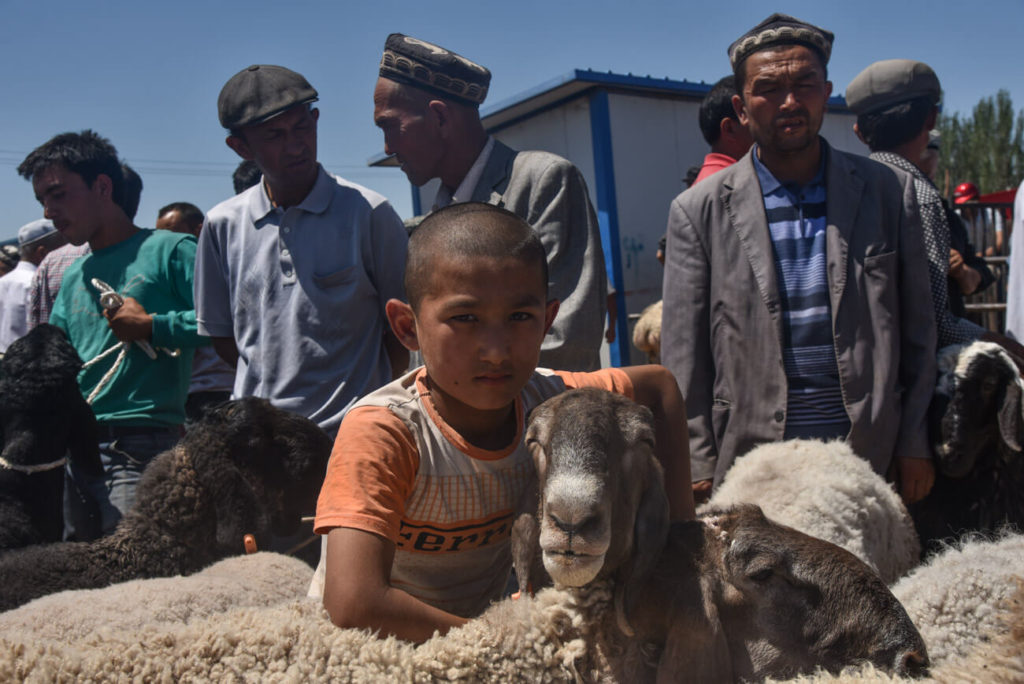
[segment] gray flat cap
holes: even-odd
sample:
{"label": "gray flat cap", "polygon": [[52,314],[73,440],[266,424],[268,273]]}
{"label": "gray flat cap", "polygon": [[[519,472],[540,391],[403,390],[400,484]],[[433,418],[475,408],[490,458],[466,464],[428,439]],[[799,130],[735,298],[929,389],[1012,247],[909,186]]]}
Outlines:
{"label": "gray flat cap", "polygon": [[39,219],[22,226],[18,231],[18,241],[19,247],[23,247],[56,232],[54,224],[49,219]]}
{"label": "gray flat cap", "polygon": [[221,125],[230,130],[264,122],[295,106],[315,102],[318,98],[318,93],[303,76],[287,68],[273,65],[252,65],[234,75],[223,87],[218,98],[218,114]]}
{"label": "gray flat cap", "polygon": [[380,65],[379,76],[390,80],[409,85],[474,106],[479,106],[486,97],[492,75],[488,69],[440,46],[398,33],[388,35]]}
{"label": "gray flat cap", "polygon": [[845,99],[850,110],[859,115],[878,111],[899,103],[923,97],[930,97],[933,103],[938,103],[941,95],[940,83],[935,73],[928,65],[918,61],[902,59],[890,59],[876,62],[867,67],[852,80],[846,90]]}
{"label": "gray flat cap", "polygon": [[780,44],[801,44],[813,48],[822,54],[824,64],[828,64],[835,35],[831,32],[788,15],[780,13],[775,13],[768,17],[731,44],[728,49],[729,62],[733,68],[753,53]]}

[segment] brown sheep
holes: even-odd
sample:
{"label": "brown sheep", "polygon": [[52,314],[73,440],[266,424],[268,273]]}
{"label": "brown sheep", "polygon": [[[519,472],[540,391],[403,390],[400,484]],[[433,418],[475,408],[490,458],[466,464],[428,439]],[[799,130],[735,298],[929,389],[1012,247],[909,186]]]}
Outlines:
{"label": "brown sheep", "polygon": [[536,517],[520,514],[514,527],[513,555],[521,588],[545,582],[533,555],[539,547],[544,569],[557,585],[586,593],[589,583],[610,578],[615,584],[612,606],[598,600],[592,618],[583,622],[594,671],[611,670],[618,681],[641,679],[715,681],[791,675],[823,668],[834,672],[851,663],[869,662],[892,673],[924,672],[928,661],[924,643],[901,605],[872,570],[840,547],[766,520],[759,507],[748,505],[705,512],[698,521],[669,525],[660,467],[654,455],[650,412],[623,397],[591,388],[562,393],[534,410],[526,436],[538,473]]}

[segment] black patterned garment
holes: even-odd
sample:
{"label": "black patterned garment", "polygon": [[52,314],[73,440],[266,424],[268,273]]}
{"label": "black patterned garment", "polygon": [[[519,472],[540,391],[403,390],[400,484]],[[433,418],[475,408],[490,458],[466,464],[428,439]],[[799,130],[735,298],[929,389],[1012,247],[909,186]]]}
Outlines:
{"label": "black patterned garment", "polygon": [[930,287],[936,319],[938,349],[953,344],[967,343],[978,339],[986,330],[982,327],[966,319],[957,317],[950,309],[948,283],[950,248],[950,229],[938,190],[928,178],[913,164],[902,156],[891,152],[872,152],[870,158],[910,174],[913,178],[916,197],[919,209],[928,264]]}

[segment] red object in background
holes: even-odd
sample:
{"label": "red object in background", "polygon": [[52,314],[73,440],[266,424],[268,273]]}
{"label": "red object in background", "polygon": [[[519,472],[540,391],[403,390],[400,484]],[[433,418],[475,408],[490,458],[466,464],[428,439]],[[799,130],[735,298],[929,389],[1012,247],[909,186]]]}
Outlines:
{"label": "red object in background", "polygon": [[1016,188],[1006,190],[982,195],[978,199],[979,202],[988,203],[1013,203],[1018,189]]}

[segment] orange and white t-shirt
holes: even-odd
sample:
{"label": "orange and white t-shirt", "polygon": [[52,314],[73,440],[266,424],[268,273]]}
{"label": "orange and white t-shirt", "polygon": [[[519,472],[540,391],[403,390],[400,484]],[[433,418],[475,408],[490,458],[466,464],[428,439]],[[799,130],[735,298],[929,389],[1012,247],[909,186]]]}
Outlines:
{"label": "orange and white t-shirt", "polygon": [[[437,414],[422,367],[359,400],[347,414],[338,433],[318,501],[314,530],[321,535],[336,527],[356,528],[379,535],[397,544],[390,584],[432,605],[460,616],[476,616],[504,592],[511,568],[510,533],[516,505],[524,489],[536,477],[533,462],[523,442],[526,414],[541,402],[570,388],[597,387],[632,397],[634,391],[627,375],[615,367],[586,374],[537,369],[516,400],[517,435],[507,448],[497,451],[482,450],[468,443]],[[322,558],[310,594],[322,596],[324,563]]]}

